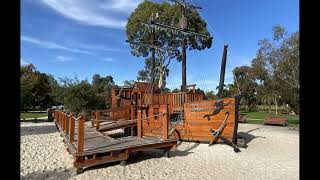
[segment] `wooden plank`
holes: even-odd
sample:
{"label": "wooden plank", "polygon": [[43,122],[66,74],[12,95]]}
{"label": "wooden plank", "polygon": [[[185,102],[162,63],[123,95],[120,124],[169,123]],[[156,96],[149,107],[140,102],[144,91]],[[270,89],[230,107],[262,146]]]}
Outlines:
{"label": "wooden plank", "polygon": [[163,114],[161,118],[162,118],[162,125],[163,135],[163,139],[166,139],[164,140],[168,139],[168,122],[167,113]]}
{"label": "wooden plank", "polygon": [[110,156],[98,157],[91,159],[87,159],[82,162],[75,162],[74,165],[77,168],[81,168],[94,166],[107,163],[118,161],[127,160],[129,156],[127,153],[122,153],[115,156]]}
{"label": "wooden plank", "polygon": [[81,153],[82,151],[83,153],[84,147],[84,118],[82,115],[78,121],[78,135],[77,142],[78,140],[77,152]]}
{"label": "wooden plank", "polygon": [[141,115],[141,111],[140,108],[137,112],[137,129],[138,133],[137,134],[138,138],[141,138],[142,136],[142,128]]}
{"label": "wooden plank", "polygon": [[70,117],[66,116],[66,134],[69,134],[69,125]]}

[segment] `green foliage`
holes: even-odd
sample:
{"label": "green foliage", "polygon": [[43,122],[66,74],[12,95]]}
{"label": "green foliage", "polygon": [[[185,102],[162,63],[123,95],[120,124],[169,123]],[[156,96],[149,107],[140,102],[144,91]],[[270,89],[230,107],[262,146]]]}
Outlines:
{"label": "green foliage", "polygon": [[[149,1],[145,1],[140,4],[130,16],[126,27],[127,38],[131,41],[143,42],[156,45],[156,46],[173,48],[178,50],[174,52],[157,50],[155,52],[155,67],[154,76],[159,88],[163,89],[166,83],[165,80],[169,73],[169,68],[168,68],[171,59],[175,58],[179,61],[181,61],[181,54],[180,49],[181,45],[182,35],[174,31],[158,27],[153,29],[140,22],[149,22],[153,16],[153,13],[158,13],[157,22],[168,25],[179,26],[180,9],[179,5],[174,5],[164,2],[160,4]],[[151,62],[150,55],[151,49],[148,47],[134,44],[130,44],[132,54],[135,56],[141,56],[146,57],[145,64],[145,69],[139,71],[137,79],[143,81],[151,81]],[[206,28],[206,22],[202,19],[197,11],[192,10],[187,13],[188,23],[188,29],[200,33],[207,35],[210,35]],[[197,38],[193,35],[186,35],[187,43],[187,48],[190,50],[203,50],[211,47],[212,39],[199,37]]]}
{"label": "green foliage", "polygon": [[166,88],[161,89],[161,92],[170,93],[172,91],[170,89],[165,87]]}
{"label": "green foliage", "polygon": [[216,99],[216,95],[215,95],[214,91],[209,91],[205,93],[204,99],[206,99],[211,100]]}
{"label": "green foliage", "polygon": [[180,92],[180,89],[176,88],[171,91],[172,93],[176,93]]}
{"label": "green foliage", "polygon": [[52,90],[51,77],[44,73],[41,73],[31,64],[25,66],[21,66],[20,71],[20,108],[23,109],[27,109],[39,107],[43,109],[47,108],[49,106],[53,103],[53,97],[51,96]]}
{"label": "green foliage", "polygon": [[[233,97],[239,94],[238,91],[236,84],[230,84],[226,85],[224,84],[223,86],[222,97],[226,98],[231,97]],[[213,94],[215,93],[212,91],[211,91],[214,96],[214,98],[217,98],[217,96]],[[219,90],[219,86],[218,87],[217,85],[216,90]],[[211,92],[210,95],[211,97]]]}
{"label": "green foliage", "polygon": [[272,40],[266,39],[266,38],[259,41],[259,48],[257,51],[256,57],[252,60],[251,67],[238,67],[234,70],[235,80],[242,93],[246,96],[246,101],[256,100],[256,103],[269,105],[269,111],[272,104],[289,104],[292,110],[294,110],[298,115],[299,109],[299,31],[290,34],[282,27],[277,25],[272,28],[273,36]]}
{"label": "green foliage", "polygon": [[92,87],[89,82],[85,80],[81,81],[79,81],[76,77],[75,79],[65,78],[60,79],[62,86],[63,91],[61,95],[63,96],[63,104],[65,108],[66,109],[70,111],[74,112],[77,114],[86,110],[93,109],[95,108],[98,101],[95,91]]}
{"label": "green foliage", "polygon": [[195,89],[196,94],[197,93],[201,93],[205,94],[205,92],[199,88]]}
{"label": "green foliage", "polygon": [[267,111],[251,112],[244,111],[240,111],[241,116],[242,115],[245,115],[247,118],[247,123],[254,124],[263,124],[263,122],[265,118],[270,116],[275,117],[284,117],[288,118],[288,123],[292,125],[300,124],[299,123],[299,116],[293,115],[288,115],[282,114],[276,115],[272,113],[268,113]]}
{"label": "green foliage", "polygon": [[113,77],[111,76],[102,77],[97,74],[93,75],[92,82],[91,84],[86,80],[80,81],[75,77],[74,79],[68,78],[60,78],[58,82],[53,76],[49,74],[41,73],[31,64],[26,66],[21,66],[20,81],[20,87],[21,109],[34,109],[38,106],[45,110],[48,106],[57,105],[64,105],[65,109],[72,111],[76,113],[82,112],[86,112],[93,109],[105,109],[111,106],[111,89],[114,85]]}
{"label": "green foliage", "polygon": [[236,79],[237,85],[239,89],[241,95],[243,96],[244,102],[248,107],[250,112],[256,110],[256,104],[257,100],[256,93],[256,88],[258,84],[257,84],[252,68],[248,66],[243,66],[239,67],[236,67],[233,72],[234,74],[234,78]]}
{"label": "green foliage", "polygon": [[20,115],[20,119],[35,118],[45,117],[49,115],[46,113],[39,113],[25,112],[21,112]]}
{"label": "green foliage", "polygon": [[98,74],[94,74],[92,78],[92,87],[95,93],[97,104],[92,108],[99,109],[105,109],[111,106],[112,100],[111,95],[111,91],[112,87],[114,84],[113,78],[112,76],[100,77],[100,75]]}
{"label": "green foliage", "polygon": [[135,82],[134,80],[130,80],[129,82],[129,80],[125,80],[124,82],[123,80],[123,86],[125,87],[129,87],[129,88],[133,87],[133,86]]}

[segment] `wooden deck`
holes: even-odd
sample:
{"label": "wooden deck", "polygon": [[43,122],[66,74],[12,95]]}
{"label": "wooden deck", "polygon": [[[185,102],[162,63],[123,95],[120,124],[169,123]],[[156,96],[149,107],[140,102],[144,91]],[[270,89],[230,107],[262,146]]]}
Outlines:
{"label": "wooden deck", "polygon": [[[164,139],[160,137],[152,136],[144,136],[140,137],[134,136],[129,136],[118,138],[113,138],[98,131],[93,127],[85,126],[83,116],[77,119],[64,113],[59,111],[60,112],[55,112],[55,123],[58,129],[63,137],[66,144],[69,152],[73,155],[74,159],[74,165],[77,169],[77,173],[80,173],[84,168],[101,164],[118,161],[125,162],[129,158],[129,154],[132,152],[142,151],[150,149],[162,149],[168,152],[175,149],[177,142],[176,140],[168,139]],[[75,123],[76,120],[80,122]]]}
{"label": "wooden deck", "polygon": [[137,126],[137,122],[136,120],[134,121],[106,121],[99,124],[99,128],[96,129],[101,132],[114,130],[117,129],[128,128],[134,126],[132,127]]}
{"label": "wooden deck", "polygon": [[[137,151],[140,147],[144,147],[152,145],[163,144],[161,145],[170,144],[176,144],[176,140],[163,140],[158,137],[150,137],[146,136],[142,138],[139,138],[135,136],[130,136],[118,138],[113,138],[109,136],[97,131],[93,128],[86,126],[84,133],[84,149],[83,153],[78,153],[74,155],[80,156],[87,155],[91,155],[94,153],[104,153],[108,152],[124,150],[128,150],[128,149],[132,152]],[[75,133],[75,137],[73,142],[68,144],[69,148],[75,150],[78,145],[77,133]],[[65,140],[69,141],[69,135],[64,133],[63,133]],[[57,124],[60,132],[62,130],[59,124]],[[77,126],[74,131],[77,132]]]}

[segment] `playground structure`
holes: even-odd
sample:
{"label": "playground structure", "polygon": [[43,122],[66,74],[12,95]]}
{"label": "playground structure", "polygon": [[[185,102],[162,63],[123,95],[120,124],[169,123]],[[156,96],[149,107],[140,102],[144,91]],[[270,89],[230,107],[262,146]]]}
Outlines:
{"label": "playground structure", "polygon": [[[112,105],[111,109],[103,110],[96,110],[91,113],[92,127],[101,132],[112,130],[118,128],[124,128],[127,135],[132,135],[139,134],[139,126],[137,133],[134,128],[140,123],[135,120],[141,118],[146,118],[151,121],[143,122],[141,128],[157,127],[159,123],[156,118],[148,118],[154,117],[159,113],[159,109],[166,109],[167,117],[169,128],[168,138],[184,141],[194,141],[207,142],[211,145],[219,141],[223,141],[232,146],[237,153],[239,150],[235,144],[237,143],[237,134],[239,118],[239,110],[240,96],[236,96],[232,98],[223,98],[222,94],[224,81],[225,70],[228,44],[224,48],[221,67],[218,99],[212,100],[204,100],[204,94],[195,92],[196,83],[182,88],[182,92],[176,93],[163,93],[153,82],[135,82],[132,87],[117,87],[112,88]],[[160,133],[155,129],[146,132],[146,135],[155,136]],[[141,115],[136,112],[141,110]],[[190,86],[193,90],[187,90]]]}
{"label": "playground structure", "polygon": [[[142,151],[150,149],[161,149],[165,151],[165,155],[169,158],[169,151],[175,150],[177,141],[172,139],[168,139],[168,126],[167,113],[165,108],[160,108],[160,112],[156,117],[141,118],[141,111],[137,111],[139,119],[137,119],[138,125],[138,136],[130,136],[118,138],[113,138],[100,132],[93,128],[85,125],[85,121],[84,116],[74,117],[72,113],[68,113],[58,110],[58,109],[53,112],[54,121],[64,140],[63,140],[67,147],[68,152],[74,157],[74,166],[77,170],[77,174],[83,172],[84,168],[111,162],[121,161],[121,165],[125,165],[130,153]],[[148,132],[153,130],[153,127],[146,127],[142,128],[145,123],[141,123],[155,118],[159,121],[157,129],[159,134],[152,136],[146,136]]]}
{"label": "playground structure", "polygon": [[[61,133],[68,148],[68,151],[74,156],[74,165],[77,169],[77,173],[81,173],[84,168],[106,163],[120,161],[123,166],[131,153],[152,149],[161,149],[165,151],[165,155],[169,157],[169,151],[174,151],[178,141],[184,141],[205,142],[211,145],[217,142],[223,142],[232,147],[235,152],[241,152],[237,145],[237,134],[239,118],[239,108],[240,96],[236,96],[231,98],[223,98],[222,95],[226,57],[226,50],[227,46],[225,46],[220,75],[220,82],[219,86],[218,99],[210,100],[204,100],[204,94],[195,91],[195,84],[190,85],[185,87],[184,91],[177,93],[164,93],[151,82],[135,82],[132,87],[113,87],[111,91],[112,97],[112,106],[110,109],[96,110],[91,111],[90,118],[91,126],[85,126],[85,120],[83,115],[79,115],[77,119],[70,113],[65,112],[58,109],[53,112],[54,121],[58,129]],[[115,138],[104,133],[115,129],[124,129],[125,136]]]}
{"label": "playground structure", "polygon": [[[155,128],[158,126],[159,122],[156,118],[149,118],[155,116],[159,113],[161,109],[166,109],[169,128],[168,138],[177,140],[190,141],[211,142],[214,138],[210,130],[213,129],[218,129],[223,123],[224,119],[226,119],[226,124],[222,131],[222,135],[232,142],[236,144],[236,137],[238,121],[238,111],[239,97],[211,100],[203,100],[204,93],[189,92],[173,93],[150,92],[137,87],[141,87],[153,86],[149,83],[136,82],[131,89],[127,87],[125,90],[121,90],[117,87],[112,89],[112,108],[110,109],[92,111],[91,115],[92,125],[97,130],[103,132],[121,128],[125,129],[126,135],[134,135],[138,133],[134,127],[136,127],[138,123],[135,119],[146,118],[150,121],[142,121],[142,129],[154,128],[146,131],[146,135],[154,136],[160,134]],[[141,115],[138,115],[137,111],[141,111]]]}
{"label": "playground structure", "polygon": [[[169,150],[174,151],[178,141],[186,141],[205,142],[211,145],[217,142],[224,142],[232,147],[236,153],[241,151],[237,146],[238,115],[240,96],[236,96],[231,98],[223,98],[223,90],[227,49],[228,45],[225,45],[222,59],[218,98],[213,100],[205,100],[203,93],[196,92],[195,88],[196,84],[187,85],[186,76],[186,47],[184,34],[191,34],[199,37],[213,39],[210,36],[187,30],[186,25],[186,6],[195,7],[179,1],[182,12],[181,23],[181,28],[166,25],[156,22],[157,16],[149,22],[148,26],[160,26],[184,33],[181,43],[182,45],[182,79],[181,92],[177,93],[164,93],[156,86],[154,80],[155,50],[164,51],[174,51],[174,50],[143,42],[127,41],[132,44],[149,47],[152,53],[152,63],[151,78],[150,82],[135,82],[132,87],[122,87],[116,86],[112,88],[111,92],[112,100],[110,109],[96,110],[91,111],[90,115],[91,127],[85,126],[83,115],[76,118],[72,115],[58,110],[54,112],[54,119],[58,129],[62,134],[70,152],[74,158],[74,165],[80,173],[83,168],[105,163],[116,161],[120,161],[124,165],[131,152],[141,151],[149,149],[164,149],[169,156]],[[105,132],[123,128],[126,136],[118,138],[114,138],[106,134]],[[79,122],[75,125],[75,121]]]}

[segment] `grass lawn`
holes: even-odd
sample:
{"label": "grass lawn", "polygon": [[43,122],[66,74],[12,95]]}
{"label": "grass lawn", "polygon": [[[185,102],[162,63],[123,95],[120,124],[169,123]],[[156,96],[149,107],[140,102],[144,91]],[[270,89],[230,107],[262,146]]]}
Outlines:
{"label": "grass lawn", "polygon": [[263,120],[268,116],[277,117],[287,117],[288,119],[288,124],[291,125],[295,125],[299,124],[299,116],[295,115],[287,115],[281,114],[275,115],[274,113],[270,114],[269,113],[265,111],[253,112],[244,111],[240,111],[241,116],[242,115],[246,115],[247,117],[247,123],[254,124],[263,124]]}
{"label": "grass lawn", "polygon": [[36,113],[24,112],[20,112],[20,119],[29,118],[37,118],[47,116],[47,113]]}

